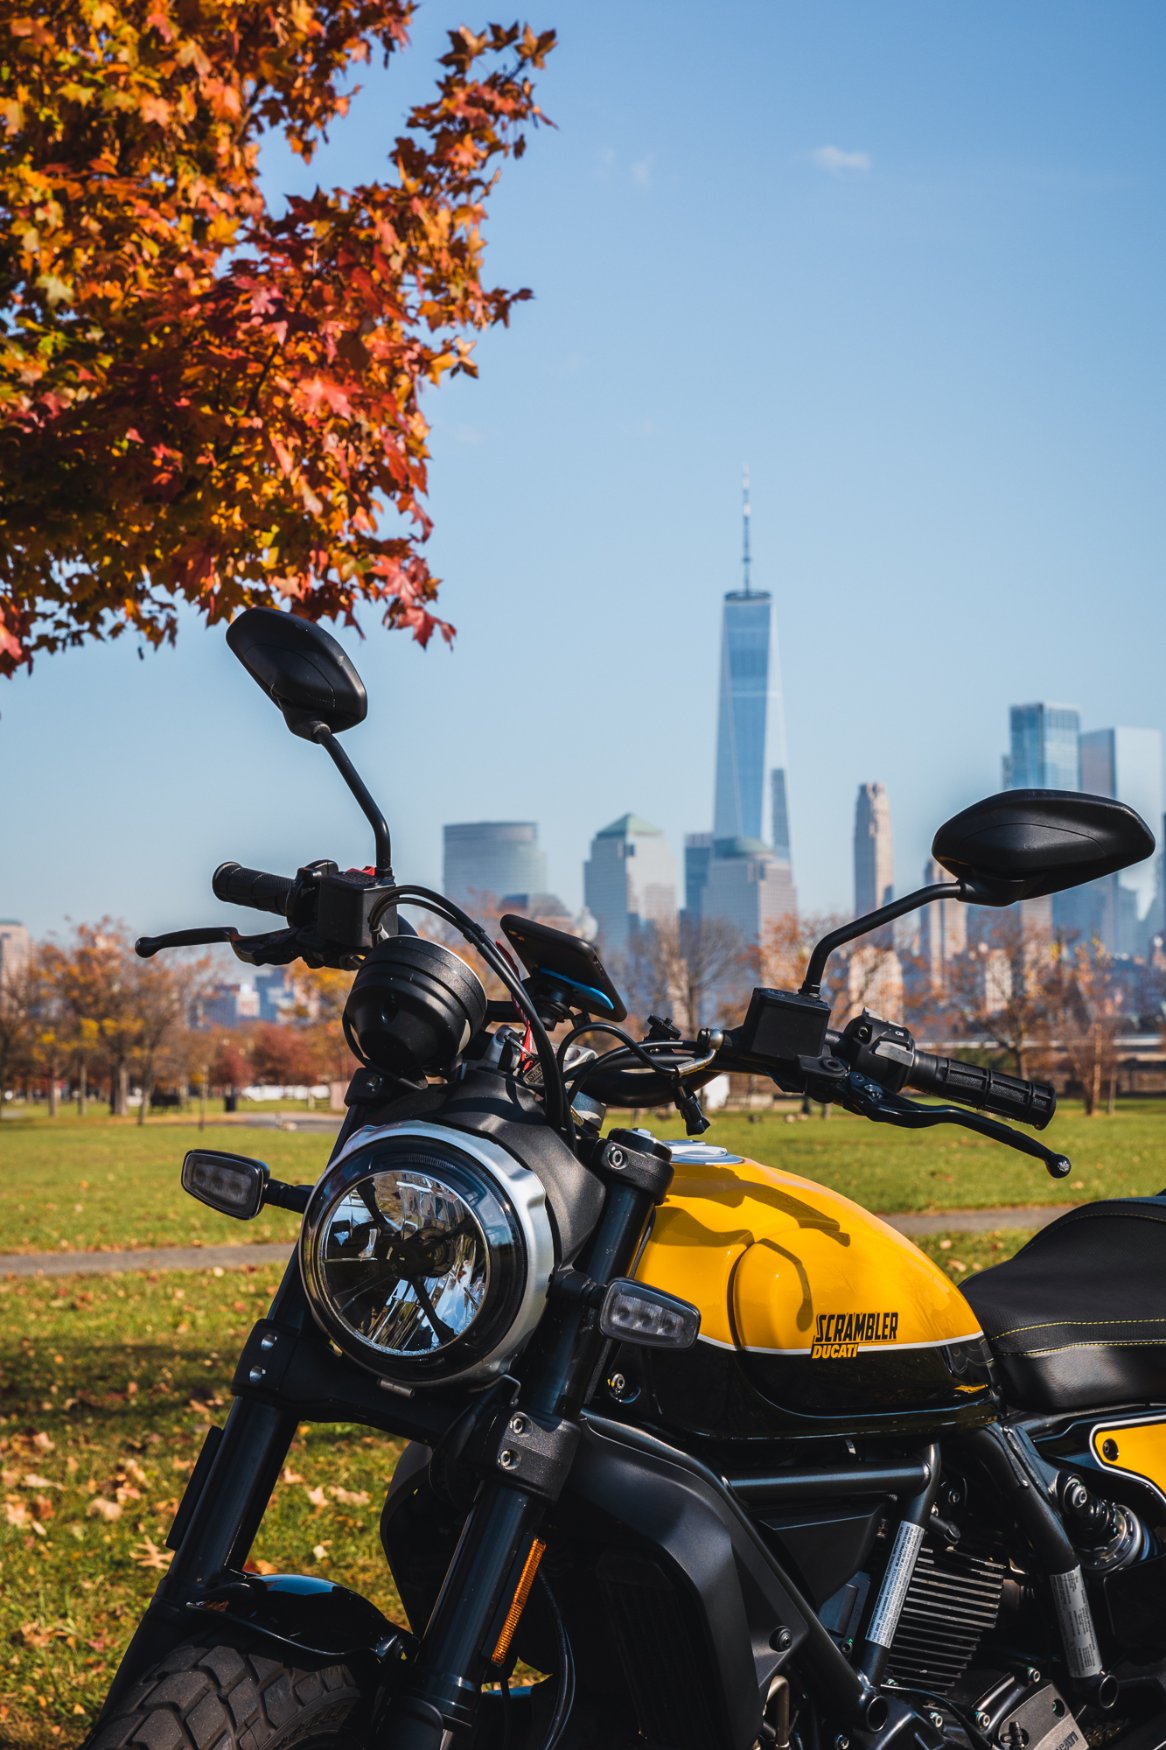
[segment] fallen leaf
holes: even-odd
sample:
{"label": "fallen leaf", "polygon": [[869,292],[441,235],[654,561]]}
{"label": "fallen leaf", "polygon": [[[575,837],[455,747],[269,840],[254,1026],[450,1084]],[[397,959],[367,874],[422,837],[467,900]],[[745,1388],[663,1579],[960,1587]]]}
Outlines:
{"label": "fallen leaf", "polygon": [[165,1570],[170,1564],[173,1558],[173,1552],[159,1548],[150,1537],[146,1536],[141,1543],[135,1546],[132,1558],[136,1566],[148,1569]]}
{"label": "fallen leaf", "polygon": [[87,1516],[96,1516],[107,1522],[112,1522],[121,1517],[122,1507],[119,1503],[96,1495],[90,1502],[87,1508]]}

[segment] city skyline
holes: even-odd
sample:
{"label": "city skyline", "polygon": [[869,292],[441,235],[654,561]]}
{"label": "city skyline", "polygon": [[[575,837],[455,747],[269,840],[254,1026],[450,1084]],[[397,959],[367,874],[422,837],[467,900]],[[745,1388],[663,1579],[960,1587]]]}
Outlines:
{"label": "city skyline", "polygon": [[[788,806],[802,909],[841,912],[850,899],[852,799],[860,782],[883,781],[893,801],[898,887],[915,880],[940,821],[998,786],[1008,705],[1034,699],[1076,701],[1087,724],[1166,727],[1160,653],[1166,641],[1159,469],[1166,417],[1160,325],[1166,156],[1158,82],[1166,14],[1147,3],[1102,11],[1067,0],[1056,19],[990,1],[958,16],[905,8],[742,6],[696,37],[653,0],[631,10],[600,1],[575,13],[539,87],[553,121],[502,179],[488,230],[487,277],[535,293],[476,353],[481,375],[426,394],[434,532],[429,555],[459,637],[452,653],[378,631],[337,633],[369,685],[369,719],[344,743],[391,817],[397,866],[412,879],[439,886],[443,823],[538,818],[553,890],[576,907],[590,834],[631,808],[661,826],[678,857],[685,834],[704,824],[715,782],[713,725],[721,593],[735,579],[740,461],[750,458],[756,572],[778,595],[790,743]],[[139,657],[131,639],[50,659],[0,692],[1,910],[41,932],[108,913],[144,930],[228,920],[209,892],[209,871],[223,858],[288,871],[317,856],[366,863],[369,836],[323,754],[291,738],[211,629],[183,616],[178,646]],[[411,49],[389,69],[365,68],[349,115],[310,166],[265,145],[264,184],[277,197],[377,174],[408,103],[428,93],[454,12],[420,8]],[[698,89],[717,149],[680,95]],[[690,270],[695,243],[714,280]]]}

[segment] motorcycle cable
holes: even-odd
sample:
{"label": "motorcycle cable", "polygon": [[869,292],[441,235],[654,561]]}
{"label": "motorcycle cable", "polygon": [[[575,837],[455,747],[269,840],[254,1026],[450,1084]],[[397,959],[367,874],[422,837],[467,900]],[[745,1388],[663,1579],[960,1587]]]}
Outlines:
{"label": "motorcycle cable", "polygon": [[[623,1029],[616,1024],[598,1019],[587,1018],[573,1026],[559,1042],[556,1055],[561,1069],[565,1069],[565,1055],[568,1048],[576,1039],[589,1033],[602,1033],[615,1038],[620,1042],[620,1047],[634,1053],[645,1066],[660,1074],[659,1067],[651,1060],[650,1047],[653,1042],[637,1042]],[[617,1053],[613,1051],[591,1060],[574,1071],[568,1079],[574,1091],[585,1072]],[[671,1049],[676,1050],[678,1041],[663,1041]]]}
{"label": "motorcycle cable", "polygon": [[683,1042],[669,1041],[654,1041],[638,1042],[614,1023],[596,1021],[575,1027],[560,1044],[560,1053],[575,1037],[587,1032],[601,1032],[614,1037],[621,1042],[617,1048],[591,1060],[577,1069],[568,1080],[569,1097],[573,1099],[589,1076],[605,1065],[610,1070],[612,1058],[630,1054],[655,1075],[663,1076],[669,1080],[675,1091],[679,1091],[683,1078],[680,1069],[659,1064],[653,1060],[653,1045],[663,1052],[675,1053]]}
{"label": "motorcycle cable", "polygon": [[419,886],[394,886],[387,891],[370,918],[370,928],[375,931],[385,910],[400,903],[417,906],[432,913],[459,931],[501,981],[529,1026],[537,1055],[543,1070],[543,1094],[548,1122],[573,1145],[574,1134],[563,1075],[548,1032],[537,1009],[518,976],[485,930],[452,901],[432,890]]}
{"label": "motorcycle cable", "polygon": [[574,1707],[576,1692],[576,1669],[574,1656],[560,1606],[545,1575],[539,1574],[538,1581],[553,1619],[560,1658],[560,1678],[556,1705],[540,1750],[556,1750],[565,1730]]}

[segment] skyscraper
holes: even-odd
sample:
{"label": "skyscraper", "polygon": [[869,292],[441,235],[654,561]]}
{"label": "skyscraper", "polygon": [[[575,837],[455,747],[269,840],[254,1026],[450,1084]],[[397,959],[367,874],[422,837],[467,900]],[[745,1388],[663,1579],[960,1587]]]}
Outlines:
{"label": "skyscraper", "polygon": [[711,832],[686,833],[684,843],[684,883],[685,913],[693,922],[701,915],[704,891],[713,854],[714,840]]}
{"label": "skyscraper", "polygon": [[[1134,808],[1153,830],[1161,817],[1163,804],[1162,737],[1158,730],[1118,727],[1087,732],[1080,736],[1080,787],[1087,793],[1118,799]],[[1099,903],[1094,923],[1110,953],[1128,955],[1144,953],[1149,939],[1162,928],[1157,859],[1152,858],[1109,876],[1081,891],[1085,895],[1096,895]]]}
{"label": "skyscraper", "polygon": [[[1042,702],[1010,706],[1010,744],[1003,761],[1004,789],[1051,789],[1075,791],[1080,789],[1080,713],[1075,707]],[[1090,934],[1090,907],[1097,908],[1092,897],[1076,889],[1022,903],[1020,913],[1026,934],[1047,935],[1055,929]]]}
{"label": "skyscraper", "polygon": [[778,860],[761,841],[740,838],[715,841],[715,854],[709,863],[701,902],[701,917],[725,921],[741,936],[743,944],[752,945],[764,940],[767,929],[785,917],[797,915],[797,901],[789,864]]}
{"label": "skyscraper", "polygon": [[27,927],[20,921],[0,918],[0,982],[17,979],[27,966],[31,954],[31,938]]}
{"label": "skyscraper", "polygon": [[609,952],[624,953],[635,931],[649,924],[664,921],[676,915],[676,872],[672,853],[662,830],[633,815],[625,814],[595,835],[584,870],[585,904],[597,922],[601,946]]}
{"label": "skyscraper", "polygon": [[[941,989],[946,986],[954,960],[966,951],[968,944],[968,907],[955,899],[944,899],[921,908],[919,915],[920,952],[927,970],[928,980],[932,989]],[[931,858],[924,865],[923,886],[933,885],[949,879],[945,871]]]}
{"label": "skyscraper", "polygon": [[1006,787],[1013,789],[1042,788],[1065,790],[1081,789],[1079,758],[1080,715],[1077,708],[1043,702],[1010,707],[1010,749],[1004,767]]}
{"label": "skyscraper", "polygon": [[726,593],[723,605],[713,835],[716,840],[761,840],[771,844],[781,860],[790,861],[790,841],[785,780],[785,737],[775,619],[771,594],[752,588],[751,574],[749,477],[745,470],[743,500],[742,588]]}
{"label": "skyscraper", "polygon": [[863,915],[889,902],[893,897],[893,849],[889,801],[885,787],[880,782],[859,785],[856,801],[854,831],[854,887],[856,915]]}
{"label": "skyscraper", "polygon": [[501,901],[506,894],[544,892],[548,887],[544,855],[539,848],[536,822],[477,822],[446,825],[443,829],[444,870],[443,883],[445,893],[458,904],[473,910],[487,900]]}

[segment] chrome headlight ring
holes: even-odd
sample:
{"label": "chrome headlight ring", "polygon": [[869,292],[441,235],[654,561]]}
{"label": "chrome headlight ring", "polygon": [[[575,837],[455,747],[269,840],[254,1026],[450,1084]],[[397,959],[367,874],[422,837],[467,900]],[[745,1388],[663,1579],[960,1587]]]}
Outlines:
{"label": "chrome headlight ring", "polygon": [[432,1122],[367,1127],[355,1133],[315,1186],[304,1218],[299,1247],[300,1270],[313,1315],[327,1336],[350,1358],[392,1384],[420,1387],[484,1378],[501,1372],[540,1320],[557,1254],[544,1188],[537,1175],[493,1140]]}

